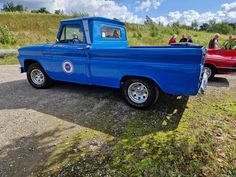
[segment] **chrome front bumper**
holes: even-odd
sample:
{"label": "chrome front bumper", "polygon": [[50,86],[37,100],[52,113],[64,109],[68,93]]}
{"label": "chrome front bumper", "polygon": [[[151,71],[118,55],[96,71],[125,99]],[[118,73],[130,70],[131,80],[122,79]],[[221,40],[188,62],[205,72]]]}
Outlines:
{"label": "chrome front bumper", "polygon": [[25,72],[23,67],[19,66],[19,71],[20,73],[24,73]]}
{"label": "chrome front bumper", "polygon": [[202,75],[200,88],[199,91],[200,94],[204,94],[206,91],[208,83],[208,76],[206,71],[204,68],[204,71]]}

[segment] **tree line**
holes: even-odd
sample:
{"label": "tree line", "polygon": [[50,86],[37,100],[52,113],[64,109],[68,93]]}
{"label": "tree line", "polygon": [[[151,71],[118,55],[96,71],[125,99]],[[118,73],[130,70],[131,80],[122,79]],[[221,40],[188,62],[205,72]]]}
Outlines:
{"label": "tree line", "polygon": [[[176,28],[178,28],[190,30],[201,31],[214,32],[224,34],[234,34],[236,30],[236,23],[232,23],[224,22],[217,23],[216,20],[211,20],[207,23],[200,24],[199,25],[197,21],[193,21],[190,26],[182,24],[181,24],[178,22],[177,22],[167,25],[167,27]],[[146,16],[146,18],[144,22],[145,25],[154,25],[163,26],[163,24],[159,23],[158,24],[153,21],[149,16]]]}
{"label": "tree line", "polygon": [[[15,4],[12,2],[7,3],[3,4],[3,9],[2,7],[1,11],[6,12],[28,12],[28,8],[21,4]],[[41,8],[34,10],[29,11],[32,13],[41,13],[50,14],[50,13],[47,9],[46,7],[41,7]],[[54,14],[61,15],[65,14],[64,13],[64,11],[60,9],[56,10],[55,10]]]}

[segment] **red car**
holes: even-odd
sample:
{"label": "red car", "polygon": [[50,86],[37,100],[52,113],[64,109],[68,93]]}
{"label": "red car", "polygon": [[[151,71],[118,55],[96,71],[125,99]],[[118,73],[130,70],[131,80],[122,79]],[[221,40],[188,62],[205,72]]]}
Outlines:
{"label": "red car", "polygon": [[205,69],[207,70],[207,74],[209,78],[210,79],[214,78],[215,74],[231,74],[232,72],[236,72],[236,50],[215,49],[214,49],[208,49],[207,55],[205,63]]}

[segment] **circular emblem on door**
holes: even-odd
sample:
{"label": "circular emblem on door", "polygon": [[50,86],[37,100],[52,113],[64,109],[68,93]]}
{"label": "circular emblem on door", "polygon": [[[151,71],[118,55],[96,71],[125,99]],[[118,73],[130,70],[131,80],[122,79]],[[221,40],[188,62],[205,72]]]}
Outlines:
{"label": "circular emblem on door", "polygon": [[62,65],[63,71],[67,73],[68,74],[69,74],[73,73],[74,69],[72,62],[68,61],[64,61]]}

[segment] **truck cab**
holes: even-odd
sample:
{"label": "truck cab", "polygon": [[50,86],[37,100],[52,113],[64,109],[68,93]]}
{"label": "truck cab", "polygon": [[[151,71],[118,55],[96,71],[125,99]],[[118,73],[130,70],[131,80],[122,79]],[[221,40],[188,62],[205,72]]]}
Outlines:
{"label": "truck cab", "polygon": [[55,81],[61,81],[92,85],[96,85],[116,88],[120,88],[124,97],[128,104],[134,107],[143,109],[154,105],[158,99],[161,91],[168,94],[177,95],[196,95],[199,91],[203,92],[206,88],[207,80],[206,73],[204,72],[205,52],[205,48],[201,46],[188,45],[184,46],[180,45],[172,46],[141,46],[137,47],[128,45],[125,24],[119,21],[98,17],[90,17],[86,18],[79,18],[63,20],[61,22],[56,41],[54,44],[44,44],[24,47],[19,49],[20,72],[26,72],[29,83],[34,87],[39,89],[49,87]]}

